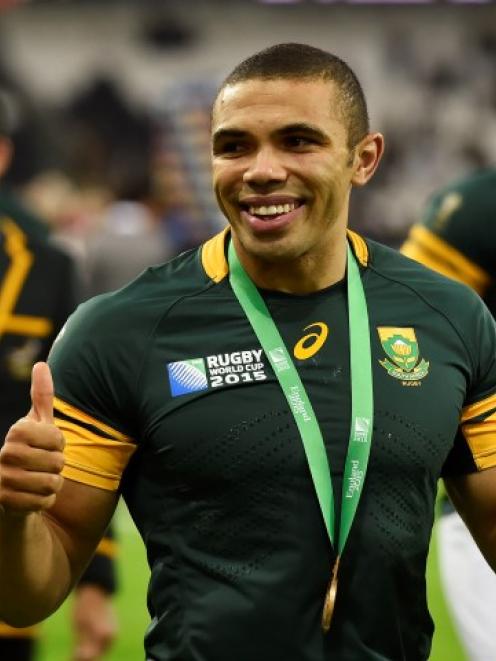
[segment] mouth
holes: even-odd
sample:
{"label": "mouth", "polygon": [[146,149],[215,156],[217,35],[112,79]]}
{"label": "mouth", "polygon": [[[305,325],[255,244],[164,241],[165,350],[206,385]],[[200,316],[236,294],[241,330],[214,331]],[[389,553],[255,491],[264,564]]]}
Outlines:
{"label": "mouth", "polygon": [[250,200],[246,202],[241,202],[241,215],[243,219],[247,220],[254,231],[270,231],[279,230],[290,224],[296,217],[304,205],[303,200],[289,199],[281,200],[255,201]]}
{"label": "mouth", "polygon": [[300,202],[293,202],[291,203],[263,205],[248,205],[247,210],[250,215],[255,216],[263,220],[270,220],[293,211],[300,206]]}

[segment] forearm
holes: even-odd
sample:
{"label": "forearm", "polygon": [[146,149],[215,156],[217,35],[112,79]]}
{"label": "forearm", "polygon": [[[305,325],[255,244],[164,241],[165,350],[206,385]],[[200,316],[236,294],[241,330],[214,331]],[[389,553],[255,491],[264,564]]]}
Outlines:
{"label": "forearm", "polygon": [[455,507],[466,524],[481,552],[492,569],[496,572],[496,467],[456,478],[446,478],[445,482],[448,493]]}
{"label": "forearm", "polygon": [[488,531],[483,535],[476,536],[473,532],[476,543],[477,542],[480,549],[486,560],[494,572],[496,573],[496,520],[495,523],[491,530]]}
{"label": "forearm", "polygon": [[58,534],[46,515],[39,513],[32,513],[25,516],[7,514],[0,510],[0,619],[13,626],[24,627],[44,619],[57,608],[67,595],[73,583],[71,568],[68,558]]}
{"label": "forearm", "polygon": [[64,464],[64,437],[54,423],[53,412],[53,385],[48,365],[38,362],[33,369],[31,393],[32,407],[27,416],[19,420],[10,428],[0,451],[0,618],[14,626],[23,627],[45,618],[59,606],[88,563],[112,516],[117,500],[116,493],[78,483],[62,476]]}

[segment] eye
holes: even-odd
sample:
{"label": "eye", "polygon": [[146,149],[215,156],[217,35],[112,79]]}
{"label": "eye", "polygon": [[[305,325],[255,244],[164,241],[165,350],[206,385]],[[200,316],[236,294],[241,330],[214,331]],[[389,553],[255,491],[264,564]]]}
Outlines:
{"label": "eye", "polygon": [[286,147],[290,149],[301,150],[307,148],[316,144],[315,140],[309,137],[305,136],[292,135],[284,137],[284,143]]}
{"label": "eye", "polygon": [[247,150],[247,145],[244,141],[240,140],[226,140],[213,145],[213,154],[216,156],[237,156],[242,154]]}

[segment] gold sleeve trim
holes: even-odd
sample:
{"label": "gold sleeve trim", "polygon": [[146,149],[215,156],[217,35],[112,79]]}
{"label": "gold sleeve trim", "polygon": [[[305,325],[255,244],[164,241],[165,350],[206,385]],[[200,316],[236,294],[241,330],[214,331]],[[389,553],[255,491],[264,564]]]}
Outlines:
{"label": "gold sleeve trim", "polygon": [[87,429],[61,419],[56,418],[55,423],[64,435],[66,444],[64,449],[65,465],[62,475],[73,480],[112,491],[117,490],[123,472],[136,448],[134,444],[101,437]]}
{"label": "gold sleeve trim", "polygon": [[[55,398],[55,423],[64,435],[66,444],[64,449],[65,463],[62,475],[72,480],[111,491],[117,491],[122,474],[136,448],[135,444],[132,438],[119,432],[59,398]],[[58,412],[70,417],[71,421],[57,415]],[[92,429],[85,426],[90,425]]]}
{"label": "gold sleeve trim", "polygon": [[491,276],[484,270],[448,243],[423,226],[417,225],[411,228],[408,238],[400,249],[403,254],[446,276],[466,284],[482,295],[491,283]]}
{"label": "gold sleeve trim", "polygon": [[369,253],[367,245],[364,239],[358,234],[350,230],[347,230],[347,235],[352,245],[353,250],[358,261],[364,267],[368,267],[369,257]]}
{"label": "gold sleeve trim", "polygon": [[54,408],[60,412],[84,423],[89,424],[102,431],[106,434],[112,436],[113,439],[125,442],[132,443],[134,442],[132,438],[118,431],[106,424],[93,417],[74,406],[55,396],[54,401]]}
{"label": "gold sleeve trim", "polygon": [[22,628],[15,628],[8,625],[6,623],[0,622],[0,638],[32,638],[36,637],[39,631],[39,627],[33,626]]}
{"label": "gold sleeve trim", "polygon": [[103,476],[88,471],[88,469],[84,466],[79,466],[69,463],[66,459],[66,463],[61,473],[63,477],[90,486],[100,488],[106,491],[114,492],[118,490],[120,481],[120,477]]}
{"label": "gold sleeve trim", "polygon": [[217,283],[224,279],[228,274],[228,264],[225,255],[225,244],[226,236],[230,229],[228,226],[224,230],[213,237],[203,244],[201,250],[201,258],[203,267],[208,277]]}
{"label": "gold sleeve trim", "polygon": [[486,420],[479,423],[468,423],[462,426],[462,432],[468,444],[471,451],[478,470],[484,470],[496,466],[496,421],[490,421]]}
{"label": "gold sleeve trim", "polygon": [[491,410],[496,408],[496,394],[492,394],[486,398],[479,401],[473,404],[468,405],[462,409],[461,422],[462,424]]}
{"label": "gold sleeve trim", "polygon": [[101,539],[95,552],[96,554],[103,555],[113,560],[117,555],[118,548],[118,544],[113,540],[107,537]]}

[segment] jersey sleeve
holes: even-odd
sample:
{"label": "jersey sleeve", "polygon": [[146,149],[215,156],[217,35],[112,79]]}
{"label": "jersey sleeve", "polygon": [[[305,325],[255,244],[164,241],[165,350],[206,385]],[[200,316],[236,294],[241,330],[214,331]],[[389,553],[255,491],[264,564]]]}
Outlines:
{"label": "jersey sleeve", "polygon": [[401,248],[403,254],[448,277],[463,282],[484,297],[495,284],[496,268],[495,256],[496,236],[496,227],[494,222],[495,202],[494,189],[496,174],[485,176],[475,176],[445,189],[434,195],[426,206],[419,221],[413,225],[405,242]]}
{"label": "jersey sleeve", "polygon": [[471,324],[471,338],[473,371],[461,415],[460,422],[454,446],[444,466],[443,476],[455,475],[484,470],[496,466],[496,324],[491,314],[483,302],[477,297],[475,310],[467,309],[465,313]]}
{"label": "jersey sleeve", "polygon": [[112,295],[105,295],[83,304],[69,319],[56,340],[51,350],[48,361],[53,374],[55,391],[54,414],[56,423],[63,433],[66,440],[64,476],[70,479],[111,491],[118,490],[122,474],[136,447],[133,429],[135,425],[133,418],[133,387],[138,369],[133,360],[137,350],[131,346],[130,333],[122,334],[126,321],[114,308]]}
{"label": "jersey sleeve", "polygon": [[468,285],[481,295],[485,295],[492,283],[492,277],[473,260],[469,259],[459,250],[451,245],[444,239],[435,234],[431,228],[420,225],[414,225],[410,230],[409,235],[400,250],[403,254],[448,277]]}

